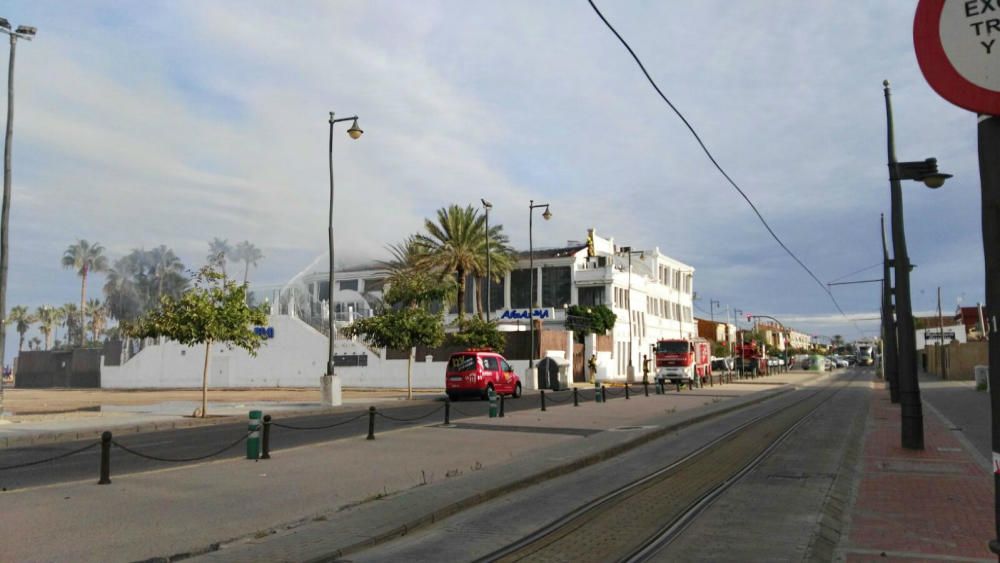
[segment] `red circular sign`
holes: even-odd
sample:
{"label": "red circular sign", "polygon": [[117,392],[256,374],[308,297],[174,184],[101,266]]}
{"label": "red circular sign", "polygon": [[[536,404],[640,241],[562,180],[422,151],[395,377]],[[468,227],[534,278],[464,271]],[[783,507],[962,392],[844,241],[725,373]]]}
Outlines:
{"label": "red circular sign", "polygon": [[914,25],[914,43],[918,63],[927,81],[936,92],[950,102],[970,111],[992,115],[1000,115],[1000,17],[999,0],[920,0],[917,7]]}

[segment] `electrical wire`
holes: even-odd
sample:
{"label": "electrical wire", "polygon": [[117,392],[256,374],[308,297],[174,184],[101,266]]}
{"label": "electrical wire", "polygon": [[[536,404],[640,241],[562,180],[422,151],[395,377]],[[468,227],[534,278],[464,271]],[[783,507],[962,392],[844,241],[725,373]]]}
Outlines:
{"label": "electrical wire", "polygon": [[653,79],[637,55],[628,43],[605,17],[592,0],[587,1],[598,16],[608,28],[618,39],[630,54],[654,89],[661,98],[682,121],[713,165],[728,182],[743,198],[751,208],[765,228],[779,245],[816,283],[827,295],[841,315],[852,323],[858,332],[862,332],[860,328],[843,310],[829,289],[786,245],[778,236],[767,222],[756,206],[746,194],[719,164],[696,131],[684,116],[665,95]]}
{"label": "electrical wire", "polygon": [[883,267],[883,263],[884,262],[880,261],[872,265],[856,271],[845,275],[830,281],[828,284],[836,282],[851,276],[879,267]]}

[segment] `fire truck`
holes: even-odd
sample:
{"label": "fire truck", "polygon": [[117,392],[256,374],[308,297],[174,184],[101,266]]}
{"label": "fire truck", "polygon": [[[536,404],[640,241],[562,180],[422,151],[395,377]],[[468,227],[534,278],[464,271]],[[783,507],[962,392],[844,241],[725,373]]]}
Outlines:
{"label": "fire truck", "polygon": [[750,340],[734,345],[735,351],[734,355],[735,363],[735,369],[742,372],[745,375],[766,375],[768,368],[764,346],[760,345],[754,340]]}
{"label": "fire truck", "polygon": [[668,380],[672,383],[691,381],[699,385],[706,381],[711,375],[711,346],[709,341],[703,338],[693,338],[689,339],[659,339],[654,346],[655,362],[655,376],[657,380]]}

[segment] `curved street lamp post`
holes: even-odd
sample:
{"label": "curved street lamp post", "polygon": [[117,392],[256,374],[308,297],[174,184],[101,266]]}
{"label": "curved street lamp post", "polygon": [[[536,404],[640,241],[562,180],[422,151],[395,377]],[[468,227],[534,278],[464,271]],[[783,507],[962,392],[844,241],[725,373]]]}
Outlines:
{"label": "curved street lamp post", "polygon": [[898,162],[895,153],[893,121],[889,83],[886,79],[883,83],[887,121],[887,142],[888,164],[891,194],[891,228],[894,263],[897,326],[897,359],[898,384],[901,408],[901,442],[903,448],[920,450],[924,449],[924,439],[922,409],[916,369],[916,346],[911,301],[909,273],[911,268],[905,240],[901,180],[922,181],[928,188],[937,189],[952,175],[939,173],[935,157],[913,162]]}
{"label": "curved street lamp post", "polygon": [[357,139],[364,133],[358,126],[358,117],[336,118],[334,112],[329,112],[329,196],[328,241],[329,261],[328,272],[328,290],[327,294],[329,311],[328,318],[328,358],[326,372],[321,382],[323,404],[337,406],[341,404],[341,398],[339,381],[335,381],[334,359],[335,319],[334,294],[334,237],[333,224],[334,202],[333,140],[334,123],[349,121],[353,121],[352,126],[346,131],[352,139]]}
{"label": "curved street lamp post", "polygon": [[487,267],[486,286],[486,321],[490,322],[491,304],[491,267],[490,244],[489,217],[489,211],[493,207],[491,203],[484,198],[480,198],[485,211],[485,221],[486,263]]}
{"label": "curved street lamp post", "polygon": [[530,289],[529,312],[530,349],[529,352],[529,371],[533,372],[528,377],[534,376],[534,360],[536,353],[534,329],[534,309],[536,304],[535,273],[533,263],[533,209],[542,208],[546,209],[541,215],[546,221],[553,217],[549,209],[549,204],[535,204],[533,200],[529,200],[529,285]]}

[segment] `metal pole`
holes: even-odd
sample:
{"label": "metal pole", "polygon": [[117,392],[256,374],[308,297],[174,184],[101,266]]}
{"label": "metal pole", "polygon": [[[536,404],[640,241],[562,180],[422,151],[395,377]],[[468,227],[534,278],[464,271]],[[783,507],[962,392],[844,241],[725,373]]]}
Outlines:
{"label": "metal pole", "polygon": [[328,357],[326,375],[334,376],[334,339],[335,335],[334,312],[334,233],[333,228],[334,194],[333,147],[334,112],[329,112],[329,180],[330,188],[328,226],[328,252],[329,256],[328,275],[328,290],[327,294],[329,311],[328,320]]}
{"label": "metal pole", "polygon": [[884,373],[889,383],[890,391],[890,398],[892,403],[900,403],[899,390],[897,328],[894,316],[892,280],[890,270],[890,261],[887,247],[883,213],[881,217],[882,227],[881,234],[882,238],[883,258],[883,319],[884,345],[882,360]]}
{"label": "metal pole", "polygon": [[981,338],[988,340],[988,335],[989,331],[987,325],[985,324],[982,304],[977,302],[977,306]]}
{"label": "metal pole", "polygon": [[[980,116],[978,124],[978,148],[981,180],[982,224],[985,270],[986,317],[983,332],[989,336],[988,349],[991,413],[992,445],[994,472],[996,537],[1000,539],[1000,474],[996,470],[1000,453],[1000,340],[997,336],[998,328],[997,312],[1000,308],[1000,119],[996,116]],[[990,550],[1000,554],[1000,540],[990,540]]]}
{"label": "metal pole", "polygon": [[485,211],[486,245],[487,278],[486,279],[486,321],[490,322],[491,302],[491,267],[490,244],[489,217],[489,211],[491,206],[484,205]]}
{"label": "metal pole", "polygon": [[895,270],[898,339],[898,361],[901,414],[901,444],[904,449],[924,450],[924,435],[922,407],[916,369],[916,350],[914,326],[912,312],[909,274],[910,265],[905,238],[902,197],[899,168],[895,153],[893,122],[889,84],[885,80],[884,91],[887,119],[887,147],[891,194],[891,225]]}
{"label": "metal pole", "polygon": [[[4,154],[4,169],[2,207],[0,214],[0,373],[5,363],[6,313],[6,293],[9,257],[8,247],[9,243],[9,215],[11,195],[11,160],[13,125],[14,89],[14,71],[16,40],[15,35],[9,34],[10,42],[8,76],[8,96]],[[3,414],[4,396],[4,386],[2,373],[0,375],[0,414]]]}
{"label": "metal pole", "polygon": [[534,205],[533,200],[529,200],[529,286],[530,290],[529,307],[529,313],[528,317],[530,337],[529,360],[529,370],[533,370],[534,366],[535,347],[534,332],[534,321],[533,314],[535,298],[534,290],[533,243],[532,237],[533,223],[533,213]]}
{"label": "metal pole", "polygon": [[633,354],[633,336],[634,332],[633,315],[631,304],[632,290],[631,292],[632,271],[631,262],[632,250],[631,246],[627,247],[628,253],[628,293],[626,301],[629,317],[629,331],[628,362],[626,384],[632,379],[634,379]]}
{"label": "metal pole", "polygon": [[944,341],[944,332],[943,317],[941,305],[941,289],[938,285],[937,292],[937,303],[939,322],[939,340],[938,345],[940,372],[940,376],[942,379],[946,379],[946,369]]}

